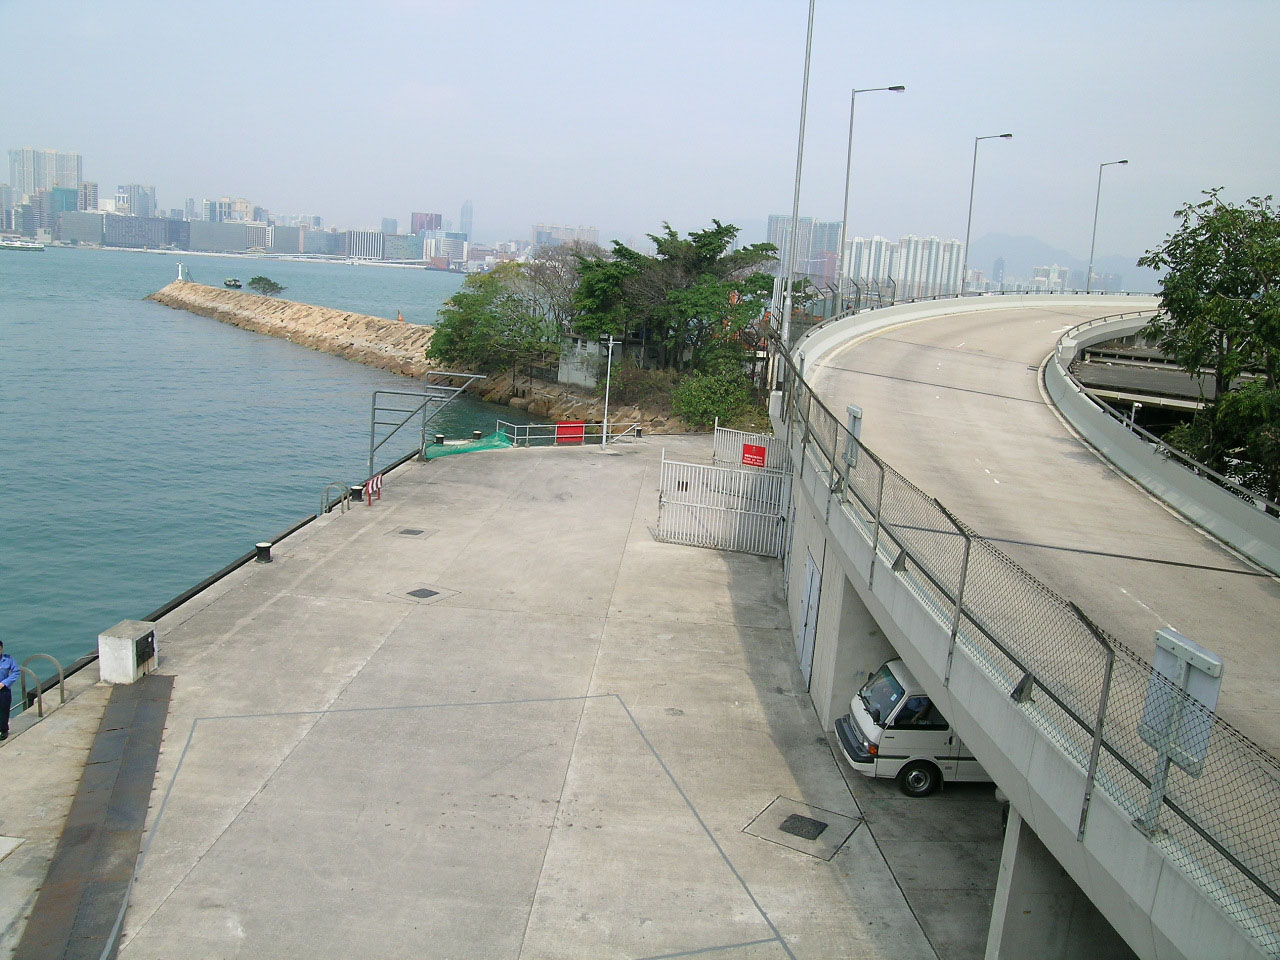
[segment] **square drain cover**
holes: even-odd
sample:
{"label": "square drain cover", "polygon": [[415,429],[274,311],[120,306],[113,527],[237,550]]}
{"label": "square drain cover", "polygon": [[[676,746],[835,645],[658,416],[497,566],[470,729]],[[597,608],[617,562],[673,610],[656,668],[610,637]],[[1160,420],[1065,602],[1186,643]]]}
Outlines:
{"label": "square drain cover", "polygon": [[438,596],[439,592],[437,591],[423,588],[408,591],[408,595],[420,599],[427,599],[433,597]]}
{"label": "square drain cover", "polygon": [[828,828],[828,823],[798,814],[789,814],[781,823],[778,828],[782,832],[796,836],[806,840],[815,840]]}
{"label": "square drain cover", "polygon": [[822,860],[831,860],[863,821],[859,815],[847,815],[816,807],[783,797],[778,797],[742,830],[746,833]]}

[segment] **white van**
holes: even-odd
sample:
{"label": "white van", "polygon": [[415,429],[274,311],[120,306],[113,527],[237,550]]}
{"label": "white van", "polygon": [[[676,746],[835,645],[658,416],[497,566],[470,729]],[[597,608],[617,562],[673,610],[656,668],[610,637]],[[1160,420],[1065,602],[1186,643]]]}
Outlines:
{"label": "white van", "polygon": [[836,721],[836,733],[842,752],[855,771],[869,777],[896,778],[903,793],[913,797],[923,797],[935,792],[944,781],[990,782],[990,777],[972,755],[901,660],[895,659],[887,662],[871,675],[852,701],[850,713]]}

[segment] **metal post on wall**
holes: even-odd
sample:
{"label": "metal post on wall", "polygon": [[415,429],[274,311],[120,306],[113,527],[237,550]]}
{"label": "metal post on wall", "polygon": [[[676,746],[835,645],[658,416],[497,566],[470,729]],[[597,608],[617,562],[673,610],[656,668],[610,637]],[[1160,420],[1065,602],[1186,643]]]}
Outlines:
{"label": "metal post on wall", "polygon": [[961,568],[955,601],[955,607],[950,632],[947,660],[944,678],[944,686],[948,688],[959,627],[963,613],[963,602],[972,543],[972,538],[958,520],[941,502],[934,498],[934,503],[952,524],[964,539]]}
{"label": "metal post on wall", "polygon": [[1115,659],[1115,650],[1105,638],[1098,627],[1085,615],[1078,605],[1073,602],[1069,605],[1106,652],[1106,661],[1103,681],[1086,779],[1077,834],[1077,842],[1083,841],[1102,743],[1103,731]]}
{"label": "metal post on wall", "polygon": [[885,465],[881,462],[877,461],[879,472],[871,549],[870,568],[868,582],[868,589],[872,588],[874,583],[874,575],[878,553],[878,541],[880,532],[885,472]]}

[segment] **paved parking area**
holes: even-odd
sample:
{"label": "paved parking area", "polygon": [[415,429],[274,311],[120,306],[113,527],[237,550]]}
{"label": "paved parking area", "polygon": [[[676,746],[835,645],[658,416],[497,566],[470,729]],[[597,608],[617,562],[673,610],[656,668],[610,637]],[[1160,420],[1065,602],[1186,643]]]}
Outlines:
{"label": "paved parking area", "polygon": [[402,468],[388,477],[381,503],[320,519],[277,547],[273,564],[249,564],[159,624],[161,670],[175,681],[141,862],[124,920],[119,957],[548,957],[919,958],[980,956],[998,849],[998,811],[987,788],[954,790],[926,801],[907,801],[890,785],[845,778],[813,713],[795,660],[777,561],[658,543],[652,537],[660,456],[709,460],[710,439],[661,437],[610,448],[475,453]]}

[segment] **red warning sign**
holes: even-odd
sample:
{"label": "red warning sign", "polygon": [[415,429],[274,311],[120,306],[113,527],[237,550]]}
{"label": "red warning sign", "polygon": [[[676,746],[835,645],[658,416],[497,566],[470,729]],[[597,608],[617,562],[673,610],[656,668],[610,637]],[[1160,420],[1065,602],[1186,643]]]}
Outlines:
{"label": "red warning sign", "polygon": [[742,449],[742,464],[752,466],[765,467],[767,455],[766,446],[744,443]]}

